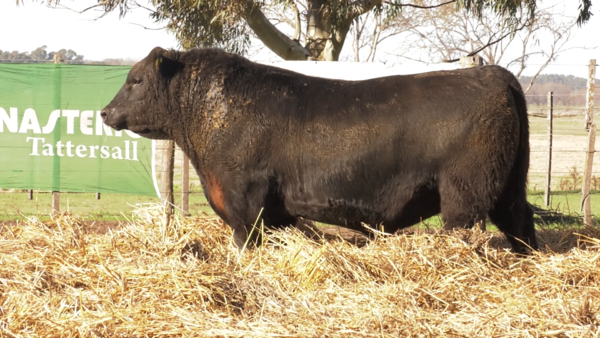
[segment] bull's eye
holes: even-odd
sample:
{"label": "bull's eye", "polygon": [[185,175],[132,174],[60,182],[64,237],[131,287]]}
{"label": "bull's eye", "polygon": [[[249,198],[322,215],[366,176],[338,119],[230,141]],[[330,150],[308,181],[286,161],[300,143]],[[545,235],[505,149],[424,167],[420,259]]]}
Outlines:
{"label": "bull's eye", "polygon": [[142,79],[140,78],[134,78],[133,83],[134,85],[138,85],[142,83]]}

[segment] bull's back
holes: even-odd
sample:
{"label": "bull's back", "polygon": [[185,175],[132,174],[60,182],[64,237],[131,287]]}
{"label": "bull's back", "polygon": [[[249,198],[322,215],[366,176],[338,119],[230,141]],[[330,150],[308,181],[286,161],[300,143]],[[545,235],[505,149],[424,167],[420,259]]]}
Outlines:
{"label": "bull's back", "polygon": [[488,128],[503,129],[507,132],[514,131],[515,124],[499,122],[503,125],[491,125],[487,122],[495,113],[489,106],[489,102],[508,92],[508,88],[485,88],[480,81],[471,77],[444,74],[428,77],[400,76],[353,82],[308,78],[305,91],[299,91],[296,98],[263,113],[279,122],[272,131],[276,140],[288,140],[276,144],[281,151],[279,156],[284,158],[289,154],[287,160],[319,169],[338,166],[340,162],[358,165],[369,160],[378,166],[391,166],[394,170],[409,161],[415,166],[422,167],[441,161],[462,148],[475,133],[485,133]]}

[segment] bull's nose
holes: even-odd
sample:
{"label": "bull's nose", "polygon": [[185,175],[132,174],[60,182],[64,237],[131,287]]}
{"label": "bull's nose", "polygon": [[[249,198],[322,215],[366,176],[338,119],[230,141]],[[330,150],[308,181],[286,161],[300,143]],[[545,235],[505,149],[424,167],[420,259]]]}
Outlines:
{"label": "bull's nose", "polygon": [[106,122],[107,117],[108,113],[108,111],[106,108],[101,111],[101,115],[103,122]]}

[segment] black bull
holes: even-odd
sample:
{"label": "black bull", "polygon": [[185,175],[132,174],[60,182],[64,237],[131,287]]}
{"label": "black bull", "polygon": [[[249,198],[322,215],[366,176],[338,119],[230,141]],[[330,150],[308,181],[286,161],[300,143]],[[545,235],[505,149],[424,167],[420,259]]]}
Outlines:
{"label": "black bull", "polygon": [[532,211],[526,201],[526,182],[529,163],[529,134],[525,98],[517,79],[502,67],[493,66],[355,81],[346,81],[317,78],[255,63],[217,49],[202,49],[180,52],[157,48],[132,68],[124,85],[102,113],[105,123],[118,130],[127,129],[149,138],[174,140],[189,157],[200,178],[206,196],[212,208],[233,229],[236,245],[243,245],[260,213],[266,226],[274,227],[297,224],[299,217],[365,231],[361,223],[384,226],[385,231],[392,233],[441,212],[445,228],[470,227],[488,216],[507,237],[515,252],[528,252],[527,245],[537,249]]}

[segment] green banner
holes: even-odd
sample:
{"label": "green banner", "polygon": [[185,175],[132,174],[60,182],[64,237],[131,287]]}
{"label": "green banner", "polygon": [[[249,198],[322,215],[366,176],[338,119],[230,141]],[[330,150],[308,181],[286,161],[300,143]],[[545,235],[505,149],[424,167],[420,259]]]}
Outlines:
{"label": "green banner", "polygon": [[149,195],[157,196],[154,168],[154,142],[127,131],[117,132],[103,124],[99,111],[110,102],[124,82],[130,67],[115,66],[46,64],[0,64],[0,188],[35,189],[48,191],[122,193]]}

